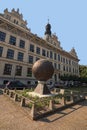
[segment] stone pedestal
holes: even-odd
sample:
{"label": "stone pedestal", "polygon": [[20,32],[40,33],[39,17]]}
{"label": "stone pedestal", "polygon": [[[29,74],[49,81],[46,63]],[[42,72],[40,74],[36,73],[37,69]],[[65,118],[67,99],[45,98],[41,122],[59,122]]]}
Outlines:
{"label": "stone pedestal", "polygon": [[33,91],[36,93],[42,95],[51,94],[50,91],[47,86],[45,81],[38,81],[38,84],[35,90]]}

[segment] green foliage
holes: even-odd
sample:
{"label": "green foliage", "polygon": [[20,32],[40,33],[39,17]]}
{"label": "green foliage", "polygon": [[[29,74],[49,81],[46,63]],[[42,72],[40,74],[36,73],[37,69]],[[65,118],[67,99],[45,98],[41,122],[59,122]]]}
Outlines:
{"label": "green foliage", "polygon": [[69,80],[75,81],[79,81],[83,83],[85,83],[83,82],[87,83],[87,66],[81,65],[79,65],[79,77],[75,75],[67,75],[69,74],[63,75],[59,78],[64,81],[71,81]]}
{"label": "green foliage", "polygon": [[29,108],[32,108],[32,104],[31,101],[28,105]]}
{"label": "green foliage", "polygon": [[55,98],[54,101],[55,104],[59,104],[59,99],[57,98]]}
{"label": "green foliage", "polygon": [[45,106],[45,104],[39,101],[39,103],[38,101],[35,105],[37,109],[40,109]]}
{"label": "green foliage", "polygon": [[87,66],[81,65],[79,67],[80,81],[83,82],[87,83]]}
{"label": "green foliage", "polygon": [[66,81],[72,81],[70,80],[74,81],[78,81],[79,77],[75,75],[70,75],[66,74],[68,75],[62,75],[60,78],[61,80]]}
{"label": "green foliage", "polygon": [[81,77],[83,77],[87,78],[87,66],[80,65],[79,68],[79,72]]}

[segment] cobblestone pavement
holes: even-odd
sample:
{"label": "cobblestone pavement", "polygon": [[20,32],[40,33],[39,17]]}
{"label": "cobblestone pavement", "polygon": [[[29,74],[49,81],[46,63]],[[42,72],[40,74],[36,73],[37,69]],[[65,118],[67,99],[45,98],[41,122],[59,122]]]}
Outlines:
{"label": "cobblestone pavement", "polygon": [[44,118],[37,121],[33,121],[29,118],[28,113],[21,108],[21,107],[16,104],[11,100],[7,97],[1,94],[0,97],[0,130],[87,130],[87,100],[78,104],[67,109]]}

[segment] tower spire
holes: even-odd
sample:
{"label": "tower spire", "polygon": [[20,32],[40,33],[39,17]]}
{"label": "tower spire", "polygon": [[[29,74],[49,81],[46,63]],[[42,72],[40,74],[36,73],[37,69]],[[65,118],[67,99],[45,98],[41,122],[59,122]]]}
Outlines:
{"label": "tower spire", "polygon": [[48,24],[49,22],[49,17],[48,19]]}
{"label": "tower spire", "polygon": [[45,28],[46,28],[45,35],[47,34],[47,35],[51,36],[51,25],[49,24],[49,20],[48,18],[48,23]]}

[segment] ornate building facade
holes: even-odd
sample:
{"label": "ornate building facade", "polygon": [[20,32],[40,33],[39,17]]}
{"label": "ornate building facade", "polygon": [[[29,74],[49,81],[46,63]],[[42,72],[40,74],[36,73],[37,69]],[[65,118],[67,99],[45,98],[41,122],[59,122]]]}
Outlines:
{"label": "ornate building facade", "polygon": [[78,57],[74,48],[72,48],[70,52],[63,50],[57,36],[56,35],[51,33],[51,26],[48,21],[48,23],[46,26],[46,30],[43,38],[38,37],[35,33],[34,35],[27,26],[27,21],[23,20],[23,15],[19,13],[19,9],[18,8],[16,12],[13,8],[10,13],[8,10],[9,9],[5,9],[3,14],[0,14],[0,84],[3,84],[7,82],[8,81],[15,80],[19,80],[23,82],[23,83],[30,84],[35,83],[36,81],[32,73],[32,67],[33,63],[39,59],[48,59],[53,65],[55,69],[55,70],[54,74],[52,78],[54,81],[58,81],[59,80],[61,75],[67,75],[65,74],[71,75],[75,75],[79,76],[79,61]]}

